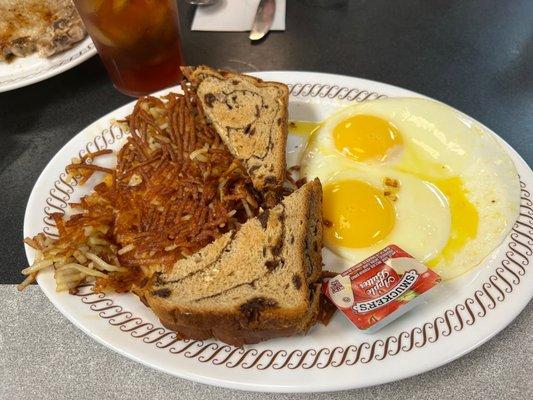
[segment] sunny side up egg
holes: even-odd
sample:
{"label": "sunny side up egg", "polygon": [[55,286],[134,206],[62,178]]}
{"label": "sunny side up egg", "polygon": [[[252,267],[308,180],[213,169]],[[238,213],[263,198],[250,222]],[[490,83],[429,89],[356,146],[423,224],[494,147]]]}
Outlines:
{"label": "sunny side up egg", "polygon": [[519,210],[520,188],[517,172],[512,161],[497,141],[476,122],[446,105],[425,99],[407,98],[390,98],[361,103],[341,109],[320,124],[310,137],[300,163],[302,175],[309,179],[318,177],[323,184],[324,196],[325,243],[328,248],[342,257],[355,262],[360,261],[390,244],[398,245],[428,265],[445,279],[450,279],[473,268],[498,246],[514,224]]}

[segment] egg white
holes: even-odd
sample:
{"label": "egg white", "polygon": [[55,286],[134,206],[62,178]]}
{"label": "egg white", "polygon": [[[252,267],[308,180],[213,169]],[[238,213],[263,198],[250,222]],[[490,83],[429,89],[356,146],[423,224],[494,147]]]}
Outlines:
{"label": "egg white", "polygon": [[[364,249],[336,247],[330,249],[346,258],[357,262],[374,253],[388,244],[395,243],[422,261],[428,261],[445,246],[450,234],[450,210],[444,194],[431,184],[430,180],[457,177],[461,179],[468,200],[474,205],[479,218],[476,236],[470,240],[450,257],[433,266],[434,270],[446,279],[460,275],[480,263],[508,234],[518,214],[520,193],[518,176],[512,161],[496,139],[472,119],[441,103],[419,98],[391,98],[365,102],[342,109],[325,120],[309,142],[301,160],[301,173],[308,178],[319,177],[323,184],[337,180],[356,179],[369,183],[380,190],[383,177],[397,178],[401,182],[398,200],[395,204],[396,223],[392,231],[383,241]],[[376,116],[393,123],[400,131],[403,141],[402,149],[384,162],[358,162],[339,152],[335,146],[332,133],[338,123],[356,114],[364,114]]]}
{"label": "egg white", "polygon": [[324,187],[334,182],[355,180],[367,183],[381,192],[386,189],[383,184],[384,178],[390,178],[398,181],[401,188],[397,195],[397,199],[393,202],[395,213],[395,223],[393,229],[385,239],[367,247],[359,248],[351,248],[339,246],[330,246],[331,250],[346,259],[357,262],[370,256],[390,244],[398,244],[408,252],[421,261],[427,261],[436,255],[444,247],[450,233],[450,213],[446,199],[434,186],[412,176],[391,170],[387,171],[377,170],[364,165],[356,169],[351,166],[349,161],[333,156],[323,156],[319,152],[315,157],[313,163],[307,165],[304,173],[309,177],[319,177]]}

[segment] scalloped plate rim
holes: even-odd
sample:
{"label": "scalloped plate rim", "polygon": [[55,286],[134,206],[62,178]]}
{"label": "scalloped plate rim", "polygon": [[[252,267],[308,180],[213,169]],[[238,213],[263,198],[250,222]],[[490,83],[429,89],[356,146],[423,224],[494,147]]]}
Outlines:
{"label": "scalloped plate rim", "polygon": [[[333,378],[333,383],[328,381],[328,377],[306,382],[287,385],[278,385],[272,383],[247,382],[245,373],[229,378],[221,378],[208,374],[203,374],[188,370],[171,371],[164,365],[148,361],[119,346],[115,346],[94,333],[73,314],[66,312],[61,296],[52,291],[43,290],[52,303],[75,325],[99,342],[132,359],[159,370],[199,382],[230,388],[256,391],[291,392],[334,391],[375,385],[409,377],[438,367],[462,356],[485,342],[502,330],[517,316],[530,300],[533,294],[531,287],[522,287],[519,295],[506,304],[514,303],[511,309],[504,313],[504,322],[499,318],[497,325],[458,352],[442,358],[428,366],[421,361],[419,365],[386,376],[374,377],[365,381],[345,381],[341,384]],[[350,88],[359,86],[371,91],[393,92],[416,97],[427,97],[417,93],[390,85],[358,78],[331,74],[291,71],[268,71],[252,74],[268,79],[276,79],[290,83],[298,82],[313,84],[332,85],[337,82]],[[51,160],[39,177],[30,195],[24,221],[24,236],[29,235],[29,221],[34,213],[30,209],[44,186],[49,187],[50,183],[47,174],[62,152],[66,150],[87,130],[109,119],[111,115],[126,111],[134,103],[129,103],[95,121],[70,140]],[[527,176],[521,176],[528,184],[530,189],[533,184],[533,174],[523,159],[502,139],[488,128],[483,127],[495,135],[508,151],[516,164],[526,170]],[[383,363],[403,364],[408,355],[419,354],[431,347],[430,345],[417,349],[409,354],[402,353],[378,362]],[[302,378],[305,380],[311,371],[318,371],[336,374],[340,369],[327,368],[322,370],[303,370]],[[356,364],[352,372],[362,365],[366,368],[371,364]],[[26,246],[26,253],[29,260],[31,255],[31,250]],[[524,279],[531,281],[531,274],[526,274]],[[481,326],[491,317],[482,320]],[[313,97],[320,102],[321,96]],[[39,281],[43,289],[41,274]],[[284,369],[284,373],[295,371]],[[60,171],[54,170],[54,177]],[[237,368],[231,371],[244,371]],[[180,363],[173,358],[173,363]],[[498,313],[502,314],[500,306]],[[108,328],[117,330],[114,326]],[[457,334],[452,339],[457,340]]]}

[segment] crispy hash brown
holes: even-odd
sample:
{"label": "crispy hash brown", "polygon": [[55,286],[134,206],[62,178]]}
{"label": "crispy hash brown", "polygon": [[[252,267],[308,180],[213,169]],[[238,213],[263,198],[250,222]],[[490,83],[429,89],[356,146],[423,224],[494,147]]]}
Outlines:
{"label": "crispy hash brown", "polygon": [[261,206],[275,201],[276,194],[261,195],[253,189],[250,178],[239,161],[230,154],[219,137],[207,123],[193,91],[184,83],[182,87],[184,94],[172,93],[162,98],[146,97],[139,99],[131,115],[118,124],[129,134],[126,142],[118,153],[115,169],[98,166],[98,158],[110,154],[112,150],[102,150],[74,160],[65,170],[81,185],[97,172],[104,176],[90,194],[71,206],[75,213],[68,218],[60,214],[52,214],[58,230],[58,238],[54,239],[41,234],[24,242],[38,251],[34,263],[22,271],[28,278],[18,287],[22,289],[33,281],[41,269],[54,267],[57,290],[68,290],[87,280],[96,280],[96,290],[127,291],[148,276],[152,267],[173,265],[178,259],[190,255],[241,223],[257,214]]}

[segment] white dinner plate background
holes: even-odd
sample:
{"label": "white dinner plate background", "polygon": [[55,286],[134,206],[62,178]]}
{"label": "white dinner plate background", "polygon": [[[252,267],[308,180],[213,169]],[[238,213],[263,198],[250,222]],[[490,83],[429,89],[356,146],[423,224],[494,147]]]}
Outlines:
{"label": "white dinner plate background", "polygon": [[[513,320],[531,299],[533,292],[532,252],[533,242],[533,172],[514,150],[498,137],[515,164],[521,179],[521,214],[510,235],[482,264],[467,274],[444,284],[428,301],[375,334],[368,335],[357,332],[340,312],[336,314],[329,326],[316,325],[307,335],[276,339],[240,349],[215,341],[178,341],[172,332],[162,327],[155,315],[132,294],[94,294],[89,286],[80,288],[78,294],[56,293],[52,270],[38,275],[39,284],[52,303],[72,322],[90,336],[113,350],[144,364],[171,374],[204,383],[245,390],[288,392],[330,391],[375,385],[415,375],[447,363],[474,349],[496,334]],[[73,186],[64,181],[64,167],[81,152],[105,148],[119,149],[124,140],[120,131],[109,131],[109,121],[129,114],[134,107],[131,103],[101,118],[83,130],[71,140],[54,156],[37,181],[29,199],[24,220],[24,236],[31,236],[43,230],[55,233],[47,214],[65,210],[67,202],[74,201],[90,189],[90,181],[88,187]],[[350,77],[319,73],[278,71],[253,74],[264,79],[285,82],[290,86],[290,119],[319,121],[339,107],[355,101],[367,101],[383,96],[422,96],[413,92],[381,83]],[[287,148],[289,164],[295,147],[300,144],[298,137],[290,137]],[[26,246],[29,263],[33,260],[33,250]],[[109,166],[113,161],[113,156],[106,156]],[[325,250],[326,269],[329,255]]]}
{"label": "white dinner plate background", "polygon": [[74,67],[96,54],[97,52],[91,39],[88,36],[68,50],[49,57],[40,57],[36,54],[26,57],[17,58],[10,63],[0,62],[0,92],[3,92],[26,86],[47,79]]}

